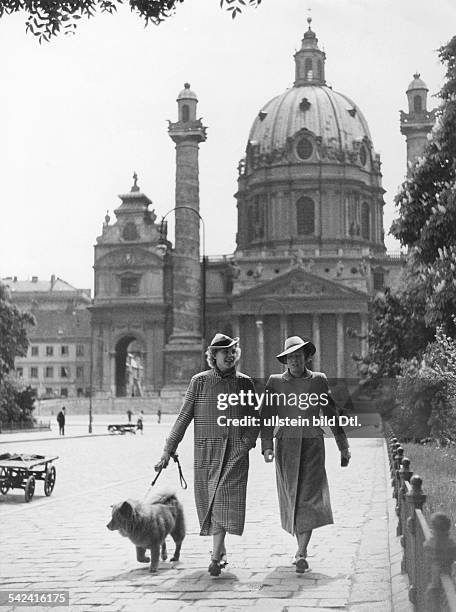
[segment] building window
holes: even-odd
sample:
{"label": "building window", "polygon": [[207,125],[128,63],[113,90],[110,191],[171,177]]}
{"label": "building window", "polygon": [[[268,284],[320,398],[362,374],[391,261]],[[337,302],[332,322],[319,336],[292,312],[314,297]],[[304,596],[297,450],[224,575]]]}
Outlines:
{"label": "building window", "polygon": [[361,209],[361,237],[366,240],[370,240],[370,209],[368,203],[363,202]]}
{"label": "building window", "polygon": [[84,345],[80,344],[79,343],[76,347],[76,355],[77,357],[81,357],[84,356]]}
{"label": "building window", "polygon": [[45,377],[48,378],[53,378],[54,376],[54,368],[49,366],[45,368]]}
{"label": "building window", "polygon": [[76,376],[78,379],[82,379],[84,374],[84,367],[82,366],[77,366],[76,371]]}
{"label": "building window", "polygon": [[17,377],[22,378],[23,376],[23,367],[17,367],[16,369],[16,373]]}
{"label": "building window", "polygon": [[309,197],[300,197],[296,204],[297,235],[313,235],[315,230],[315,212],[314,201]]}
{"label": "building window", "polygon": [[68,367],[62,366],[60,369],[60,378],[68,378],[70,374],[70,371]]}
{"label": "building window", "polygon": [[38,346],[32,346],[31,349],[31,356],[38,356],[39,353]]}
{"label": "building window", "polygon": [[133,222],[128,222],[125,226],[123,230],[122,235],[123,239],[127,241],[133,241],[138,239],[139,235],[136,226]]}
{"label": "building window", "polygon": [[423,109],[422,106],[422,99],[420,95],[415,95],[414,98],[413,102],[414,110],[415,113],[421,113]]}
{"label": "building window", "polygon": [[363,146],[362,145],[359,152],[359,156],[360,162],[364,167],[366,165],[367,161],[367,155],[366,148]]}
{"label": "building window", "polygon": [[62,345],[61,348],[61,355],[64,356],[68,356],[69,354],[69,349],[68,345]]}
{"label": "building window", "polygon": [[384,272],[382,269],[378,269],[373,271],[373,282],[374,290],[379,291],[383,290],[384,286]]}
{"label": "building window", "polygon": [[184,122],[188,122],[189,120],[189,106],[187,105],[183,105],[182,108],[182,121]]}
{"label": "building window", "polygon": [[120,286],[121,291],[121,295],[126,295],[128,296],[133,295],[137,295],[139,292],[139,277],[135,276],[123,276],[120,281],[121,287]]}
{"label": "building window", "polygon": [[306,78],[307,80],[311,80],[313,75],[312,74],[313,66],[312,62],[312,58],[306,58],[305,63],[305,72]]}
{"label": "building window", "polygon": [[33,378],[38,378],[38,368],[36,367],[31,367],[30,370],[30,377]]}
{"label": "building window", "polygon": [[68,389],[66,388],[61,388],[60,393],[61,397],[68,397]]}
{"label": "building window", "polygon": [[54,347],[52,346],[46,346],[46,356],[53,356],[54,352]]}
{"label": "building window", "polygon": [[82,397],[84,396],[84,392],[83,388],[77,388],[77,397]]}
{"label": "building window", "polygon": [[53,389],[48,387],[47,388],[46,386],[45,391],[46,396],[53,396]]}
{"label": "building window", "polygon": [[318,60],[317,64],[318,68],[318,78],[321,82],[323,79],[323,65],[321,60]]}
{"label": "building window", "polygon": [[313,146],[311,141],[307,138],[301,138],[298,142],[296,147],[296,151],[299,158],[303,160],[307,160],[312,156],[313,150]]}

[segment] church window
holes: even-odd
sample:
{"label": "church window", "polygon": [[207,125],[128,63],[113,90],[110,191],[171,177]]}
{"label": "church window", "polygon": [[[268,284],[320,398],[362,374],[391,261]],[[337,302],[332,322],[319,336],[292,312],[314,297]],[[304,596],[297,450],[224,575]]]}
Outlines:
{"label": "church window", "polygon": [[249,206],[247,212],[248,241],[260,239],[264,237],[264,230],[265,204],[262,195],[257,195]]}
{"label": "church window", "polygon": [[305,160],[309,159],[313,152],[313,147],[312,143],[308,138],[304,137],[299,140],[297,144],[296,150],[298,155],[300,159]]}
{"label": "church window", "polygon": [[318,78],[321,82],[323,79],[323,67],[321,59],[320,61],[319,59],[317,63],[318,69]]}
{"label": "church window", "polygon": [[189,106],[187,105],[183,105],[182,110],[182,121],[184,122],[188,122],[189,120],[190,111],[189,110]]}
{"label": "church window", "polygon": [[415,94],[413,103],[414,107],[414,112],[417,113],[421,113],[423,109],[422,108],[422,99],[420,95],[416,95]]}
{"label": "church window", "polygon": [[297,235],[310,235],[314,234],[315,228],[315,212],[314,201],[309,197],[303,196],[296,203]]}
{"label": "church window", "polygon": [[384,286],[384,272],[382,269],[378,269],[373,271],[373,284],[374,290],[379,291],[383,290]]}
{"label": "church window", "polygon": [[312,71],[313,69],[312,58],[306,58],[305,63],[305,74],[307,79],[310,80],[312,79]]}
{"label": "church window", "polygon": [[139,237],[138,232],[136,226],[133,222],[129,222],[124,226],[122,234],[123,239],[127,241],[137,240]]}
{"label": "church window", "polygon": [[361,235],[363,239],[368,240],[370,239],[370,210],[369,206],[367,202],[363,202],[361,210]]}
{"label": "church window", "polygon": [[359,156],[360,162],[364,167],[366,165],[367,161],[367,155],[366,148],[363,146],[362,145],[359,152]]}
{"label": "church window", "polygon": [[121,295],[131,296],[132,295],[137,295],[139,292],[139,276],[132,276],[123,276],[120,281],[120,285]]}

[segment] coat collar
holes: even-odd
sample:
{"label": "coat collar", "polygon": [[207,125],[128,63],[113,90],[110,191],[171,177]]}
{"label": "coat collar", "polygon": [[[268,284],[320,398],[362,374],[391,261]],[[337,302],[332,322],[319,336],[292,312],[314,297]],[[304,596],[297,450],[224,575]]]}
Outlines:
{"label": "coat collar", "polygon": [[282,379],[286,381],[302,380],[311,379],[314,377],[314,372],[308,369],[307,370],[308,376],[298,378],[294,377],[290,374],[289,370],[287,369],[282,375]]}

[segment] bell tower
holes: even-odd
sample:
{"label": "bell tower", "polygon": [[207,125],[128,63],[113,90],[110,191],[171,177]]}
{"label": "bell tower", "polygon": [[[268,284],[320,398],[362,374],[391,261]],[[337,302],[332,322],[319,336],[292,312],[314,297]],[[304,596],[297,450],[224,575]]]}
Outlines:
{"label": "bell tower", "polygon": [[412,167],[420,156],[423,154],[427,141],[427,136],[432,129],[435,122],[435,110],[427,111],[427,97],[428,89],[425,83],[420,77],[420,73],[415,73],[413,81],[410,84],[406,92],[408,100],[408,113],[400,111],[400,129],[402,134],[406,136],[407,150],[407,174],[409,175]]}
{"label": "bell tower", "polygon": [[203,353],[201,311],[202,313],[202,281],[200,253],[199,174],[198,158],[199,154],[199,143],[206,141],[206,128],[196,116],[198,98],[187,82],[177,98],[178,116],[177,122],[169,122],[169,135],[175,144],[176,152],[175,217],[175,245],[172,253],[173,275],[173,319],[172,332],[165,350],[165,377],[166,385],[179,386],[201,369]]}

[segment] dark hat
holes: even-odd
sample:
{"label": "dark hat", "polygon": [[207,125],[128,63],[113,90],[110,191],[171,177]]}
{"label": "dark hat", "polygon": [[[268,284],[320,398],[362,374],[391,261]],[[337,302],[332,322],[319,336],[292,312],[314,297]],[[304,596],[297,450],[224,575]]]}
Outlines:
{"label": "dark hat", "polygon": [[238,343],[240,338],[232,338],[224,334],[220,333],[216,333],[209,346],[211,348],[228,348]]}
{"label": "dark hat", "polygon": [[286,356],[304,347],[308,346],[309,356],[315,355],[316,349],[314,345],[308,338],[304,339],[298,336],[293,336],[286,339],[284,347],[284,351],[276,356],[279,361],[284,364],[287,362]]}

